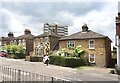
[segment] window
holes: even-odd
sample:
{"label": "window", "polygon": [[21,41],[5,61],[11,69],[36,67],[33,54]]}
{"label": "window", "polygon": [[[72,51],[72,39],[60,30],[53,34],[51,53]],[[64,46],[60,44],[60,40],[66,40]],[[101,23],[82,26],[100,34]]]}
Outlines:
{"label": "window", "polygon": [[36,46],[38,46],[38,39],[36,37],[35,43],[36,41]]}
{"label": "window", "polygon": [[95,47],[94,46],[94,42],[95,44],[94,40],[89,40],[89,49],[94,49]]}
{"label": "window", "polygon": [[45,43],[47,44],[49,41],[49,37],[45,37]]}
{"label": "window", "polygon": [[43,38],[40,38],[40,44],[43,44]]}
{"label": "window", "polygon": [[0,40],[0,42],[0,47],[2,44]]}
{"label": "window", "polygon": [[25,45],[25,39],[22,40],[22,45]]}
{"label": "window", "polygon": [[68,47],[74,47],[74,41],[68,41],[67,46]]}
{"label": "window", "polygon": [[16,43],[16,40],[14,40],[14,43]]}
{"label": "window", "polygon": [[19,40],[19,45],[21,45],[21,40]]}
{"label": "window", "polygon": [[95,63],[95,55],[94,54],[90,54],[89,57],[89,62],[91,63]]}

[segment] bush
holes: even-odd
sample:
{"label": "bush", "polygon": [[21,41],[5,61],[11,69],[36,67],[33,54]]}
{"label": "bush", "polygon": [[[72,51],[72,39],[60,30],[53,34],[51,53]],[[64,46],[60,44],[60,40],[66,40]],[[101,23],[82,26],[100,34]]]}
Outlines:
{"label": "bush", "polygon": [[16,53],[15,55],[14,53],[14,59],[24,59],[25,58],[25,54]]}
{"label": "bush", "polygon": [[70,57],[56,56],[51,56],[49,57],[50,59],[49,63],[51,64],[58,65],[66,67],[74,67],[86,65],[84,64],[84,60],[79,58],[74,57]]}
{"label": "bush", "polygon": [[26,56],[25,59],[25,61],[36,62],[42,62],[43,61],[43,57],[31,56]]}
{"label": "bush", "polygon": [[50,59],[49,63],[52,64],[56,65],[60,65],[61,62],[63,57],[59,56],[51,56],[49,57]]}

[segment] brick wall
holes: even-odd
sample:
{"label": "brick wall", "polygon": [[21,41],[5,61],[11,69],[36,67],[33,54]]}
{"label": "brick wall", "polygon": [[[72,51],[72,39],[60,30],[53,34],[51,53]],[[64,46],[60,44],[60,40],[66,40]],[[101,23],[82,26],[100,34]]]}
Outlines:
{"label": "brick wall", "polygon": [[[95,59],[97,67],[98,66],[107,66],[110,62],[110,60],[111,56],[110,58],[111,54],[110,56],[111,50],[111,41],[107,40],[109,39],[104,38],[102,39],[91,39],[95,41],[95,49],[89,49],[89,39],[78,40],[74,40],[75,42],[75,46],[80,45],[81,45],[81,49],[84,50],[85,50],[85,52],[84,57],[85,55],[88,59],[89,54],[95,54]],[[59,46],[60,48],[58,49],[67,48],[67,40],[63,40],[65,41],[59,41]]]}

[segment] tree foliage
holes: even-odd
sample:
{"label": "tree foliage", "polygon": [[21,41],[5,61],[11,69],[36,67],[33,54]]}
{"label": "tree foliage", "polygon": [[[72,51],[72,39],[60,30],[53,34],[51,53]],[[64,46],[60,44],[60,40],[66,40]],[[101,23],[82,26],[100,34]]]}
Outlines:
{"label": "tree foliage", "polygon": [[65,57],[66,55],[67,54],[71,54],[73,56],[71,57],[76,57],[81,58],[81,56],[85,51],[81,49],[81,45],[79,45],[75,47],[64,48],[60,50],[59,50],[57,54],[59,55],[63,55],[63,53]]}
{"label": "tree foliage", "polygon": [[25,48],[24,50],[23,46],[14,44],[9,44],[11,45],[6,45],[2,47],[2,50],[6,50],[8,53],[9,54],[13,54],[15,56],[19,56],[17,57],[22,56],[23,56],[25,52]]}

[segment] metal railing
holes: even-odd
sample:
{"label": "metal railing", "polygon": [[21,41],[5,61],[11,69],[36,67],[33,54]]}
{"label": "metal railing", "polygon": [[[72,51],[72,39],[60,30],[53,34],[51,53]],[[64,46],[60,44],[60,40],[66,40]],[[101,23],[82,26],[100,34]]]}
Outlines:
{"label": "metal railing", "polygon": [[36,83],[40,81],[40,82],[44,82],[42,83],[49,81],[47,82],[55,83],[53,82],[58,82],[62,83],[60,82],[65,83],[72,83],[72,81],[64,79],[62,79],[55,77],[48,76],[35,73],[31,72],[18,69],[11,68],[7,66],[0,66],[0,79],[3,83],[8,81],[11,82],[16,82],[20,81],[18,82],[25,83],[23,82],[27,83],[26,82],[30,83],[31,81],[31,83],[34,82]]}

